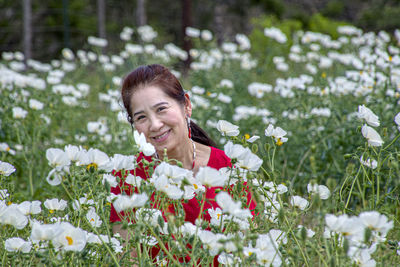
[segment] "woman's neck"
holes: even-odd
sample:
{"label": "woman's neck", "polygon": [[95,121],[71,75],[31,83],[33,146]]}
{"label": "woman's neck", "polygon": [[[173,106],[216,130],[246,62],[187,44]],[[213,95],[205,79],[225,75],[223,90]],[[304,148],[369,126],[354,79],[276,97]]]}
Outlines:
{"label": "woman's neck", "polygon": [[[193,166],[193,148],[194,150],[193,144],[191,139],[187,138],[181,145],[176,147],[175,149],[167,151],[167,156],[169,160],[176,160],[182,163],[183,164],[183,168],[191,170]],[[164,157],[164,151],[157,151],[158,155],[162,161]],[[173,161],[169,163],[171,164],[175,164],[177,163]]]}

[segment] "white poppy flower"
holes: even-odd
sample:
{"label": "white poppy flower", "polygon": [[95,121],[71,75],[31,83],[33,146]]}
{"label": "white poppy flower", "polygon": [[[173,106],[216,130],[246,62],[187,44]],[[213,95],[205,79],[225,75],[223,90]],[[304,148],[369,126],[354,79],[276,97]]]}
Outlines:
{"label": "white poppy flower", "polygon": [[111,187],[115,187],[119,184],[118,183],[115,176],[111,174],[103,174],[102,184],[104,185],[106,181],[108,182]]}
{"label": "white poppy flower", "polygon": [[118,154],[114,154],[114,155],[110,160],[106,167],[105,166],[105,170],[111,172],[109,171],[116,170],[114,171],[127,170],[131,170],[135,168],[135,160],[136,160],[135,156],[129,156]]}
{"label": "white poppy flower", "polygon": [[135,176],[129,173],[127,177],[125,179],[125,183],[130,184],[136,187],[140,187],[142,182],[145,181],[139,176]]}
{"label": "white poppy flower", "polygon": [[94,227],[100,227],[102,223],[102,221],[99,216],[96,212],[95,208],[91,207],[88,212],[87,211],[86,217],[90,224]]}
{"label": "white poppy flower", "polygon": [[31,109],[38,110],[42,110],[44,106],[44,104],[43,103],[39,101],[34,99],[30,99],[29,102],[29,106]]}
{"label": "white poppy flower", "polygon": [[230,141],[224,145],[224,151],[227,156],[232,159],[235,159],[242,158],[242,155],[246,153],[246,150],[242,145],[238,144],[234,144]]}
{"label": "white poppy flower", "polygon": [[133,194],[132,196],[122,195],[118,195],[114,201],[113,204],[117,212],[120,212],[124,210],[131,209],[137,207],[143,207],[149,198],[145,193],[140,193],[142,194]]}
{"label": "white poppy flower", "polygon": [[330,194],[330,190],[325,185],[309,184],[307,186],[307,191],[312,194],[318,194],[320,198],[324,200],[329,198],[331,193]]}
{"label": "white poppy flower", "polygon": [[1,161],[0,162],[0,175],[8,176],[12,174],[16,170],[14,166],[9,163]]}
{"label": "white poppy flower", "polygon": [[284,137],[287,133],[286,131],[279,127],[276,127],[276,128],[271,124],[269,124],[269,125],[265,131],[265,135],[273,137],[275,140],[277,145],[279,146],[286,142],[287,142],[288,138]]}
{"label": "white poppy flower", "polygon": [[50,148],[46,150],[46,157],[49,162],[49,165],[52,167],[58,169],[56,170],[61,170],[63,167],[71,165],[70,164],[70,160],[68,157],[67,153],[60,149],[56,148]]}
{"label": "white poppy flower", "polygon": [[398,127],[399,132],[400,130],[400,112],[395,116],[394,121]]}
{"label": "white poppy flower", "polygon": [[5,249],[10,252],[16,252],[29,253],[31,249],[32,245],[31,242],[27,241],[24,240],[18,237],[13,237],[15,238],[8,238],[5,242]]}
{"label": "white poppy flower", "polygon": [[135,215],[138,220],[142,220],[148,223],[152,226],[158,226],[158,218],[161,217],[162,219],[162,212],[158,209],[141,208],[136,211]]}
{"label": "white poppy flower", "polygon": [[388,221],[387,217],[384,215],[376,211],[366,211],[368,212],[363,212],[359,214],[359,217],[364,226],[369,228],[374,231],[375,231],[382,233],[385,237],[389,230],[393,228],[393,221]]}
{"label": "white poppy flower", "polygon": [[156,189],[167,194],[168,197],[172,199],[180,199],[183,195],[184,192],[178,187],[175,185],[169,183],[167,176],[163,175],[161,175],[153,180],[154,185]]}
{"label": "white poppy flower", "polygon": [[26,117],[28,113],[28,112],[20,107],[14,107],[12,108],[13,118],[18,119],[22,119]]}
{"label": "white poppy flower", "polygon": [[224,136],[235,136],[239,135],[240,131],[239,130],[238,131],[239,127],[227,121],[223,120],[219,120],[217,124],[217,128],[220,133]]}
{"label": "white poppy flower", "polygon": [[33,202],[27,201],[21,202],[23,203],[18,204],[18,209],[25,215],[35,214],[39,214],[41,211],[41,202],[39,201],[31,201]]}
{"label": "white poppy flower", "polygon": [[263,162],[263,160],[253,153],[251,151],[249,148],[246,148],[244,153],[238,158],[238,162],[235,164],[239,167],[246,170],[253,171],[258,171],[258,170],[261,166]]}
{"label": "white poppy flower", "polygon": [[378,164],[378,162],[376,160],[368,158],[367,160],[364,160],[362,155],[360,158],[360,161],[363,165],[368,167],[372,169],[376,169]]}
{"label": "white poppy flower", "polygon": [[309,203],[307,200],[299,196],[292,196],[290,199],[290,204],[295,207],[300,208],[298,209],[304,210],[308,207]]}
{"label": "white poppy flower", "polygon": [[48,209],[49,209],[50,213],[54,212],[56,210],[64,210],[67,206],[67,201],[66,201],[62,199],[60,200],[56,198],[52,199],[48,199],[44,202],[44,206]]}
{"label": "white poppy flower", "polygon": [[150,156],[154,154],[156,152],[154,146],[146,141],[146,139],[143,133],[139,134],[139,132],[135,130],[134,132],[134,136],[135,142],[139,148],[140,151],[146,156]]}
{"label": "white poppy flower", "polygon": [[107,154],[97,149],[90,148],[88,152],[86,153],[82,153],[80,156],[80,161],[79,159],[80,164],[85,165],[89,166],[87,167],[92,167],[104,170],[107,169],[110,160]]}
{"label": "white poppy flower", "polygon": [[38,222],[34,221],[32,225],[32,227],[30,239],[31,239],[33,243],[38,243],[41,241],[51,240],[52,239],[56,236],[62,232],[62,230],[59,223],[51,224],[41,224]]}
{"label": "white poppy flower", "polygon": [[359,105],[357,114],[358,118],[363,119],[370,125],[374,127],[378,127],[380,125],[379,118],[378,116],[374,114],[371,110],[363,105]]}
{"label": "white poppy flower", "polygon": [[367,140],[369,145],[372,146],[382,146],[384,142],[378,132],[373,129],[365,124],[364,124],[361,130],[362,134]]}
{"label": "white poppy flower", "polygon": [[13,226],[17,229],[22,229],[26,226],[28,222],[28,218],[19,210],[17,205],[13,204],[11,204],[13,205],[0,207],[0,224],[8,224]]}
{"label": "white poppy flower", "polygon": [[248,141],[246,142],[252,143],[259,139],[261,137],[257,135],[255,135],[245,140]]}
{"label": "white poppy flower", "polygon": [[224,186],[229,177],[225,175],[224,175],[217,170],[213,168],[207,166],[205,167],[200,167],[198,173],[197,173],[195,178],[199,181],[200,181],[202,185],[210,187],[220,187]]}
{"label": "white poppy flower", "polygon": [[61,222],[60,227],[63,231],[58,235],[52,239],[52,241],[53,245],[57,248],[62,248],[63,250],[70,251],[82,251],[86,245],[86,234],[82,229],[74,227],[70,223],[66,222]]}

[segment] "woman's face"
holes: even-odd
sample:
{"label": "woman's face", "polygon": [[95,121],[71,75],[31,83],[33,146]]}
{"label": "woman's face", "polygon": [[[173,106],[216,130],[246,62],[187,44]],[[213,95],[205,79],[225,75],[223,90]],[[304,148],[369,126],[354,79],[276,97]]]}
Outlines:
{"label": "woman's face", "polygon": [[191,105],[187,95],[184,97],[188,98],[184,107],[174,99],[165,94],[162,89],[155,85],[137,89],[133,94],[131,100],[132,114],[134,125],[137,131],[144,134],[148,142],[152,144],[155,147],[157,151],[162,152],[165,147],[167,151],[172,151],[181,145],[183,140],[188,137],[188,131],[186,119],[187,116],[191,117]]}

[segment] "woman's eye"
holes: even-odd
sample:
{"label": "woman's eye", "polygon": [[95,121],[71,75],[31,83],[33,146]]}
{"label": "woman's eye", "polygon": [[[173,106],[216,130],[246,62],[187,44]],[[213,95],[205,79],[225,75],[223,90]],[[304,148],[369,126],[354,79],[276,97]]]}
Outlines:
{"label": "woman's eye", "polygon": [[140,117],[136,117],[135,121],[140,121],[144,119],[146,117],[144,116],[138,116]]}
{"label": "woman's eye", "polygon": [[157,112],[160,112],[166,109],[166,107],[159,107],[157,110]]}

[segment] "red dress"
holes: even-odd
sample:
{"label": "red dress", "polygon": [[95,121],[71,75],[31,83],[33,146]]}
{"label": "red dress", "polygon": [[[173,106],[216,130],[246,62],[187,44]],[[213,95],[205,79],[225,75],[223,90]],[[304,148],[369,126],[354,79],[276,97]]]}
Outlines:
{"label": "red dress", "polygon": [[[230,158],[225,155],[224,151],[213,147],[211,147],[211,151],[209,160],[207,166],[217,169],[220,169],[224,167],[230,167],[232,166]],[[185,221],[195,224],[195,220],[199,217],[200,206],[195,197],[185,202],[182,199],[182,203],[185,213]],[[222,189],[222,187],[206,187],[206,201],[204,204],[203,212],[210,208],[215,208],[219,207],[215,199],[216,194],[215,191],[217,189]],[[147,179],[146,171],[143,167],[141,161],[144,157],[147,161],[151,161],[151,157],[146,157],[141,153],[137,160],[139,166],[135,170],[131,170],[131,173],[144,179]],[[132,191],[132,186],[123,183],[122,178],[120,184],[120,185],[116,187],[111,187],[111,192],[115,194],[121,194],[121,189],[124,185],[126,194],[130,195]],[[246,189],[243,193],[247,194],[247,207],[252,211],[255,209],[256,205],[255,201],[252,198],[250,192],[249,194]],[[113,206],[111,204],[110,222],[122,221],[121,220]],[[205,220],[210,221],[210,215],[205,211],[203,218]],[[123,212],[119,213],[123,216]]]}

